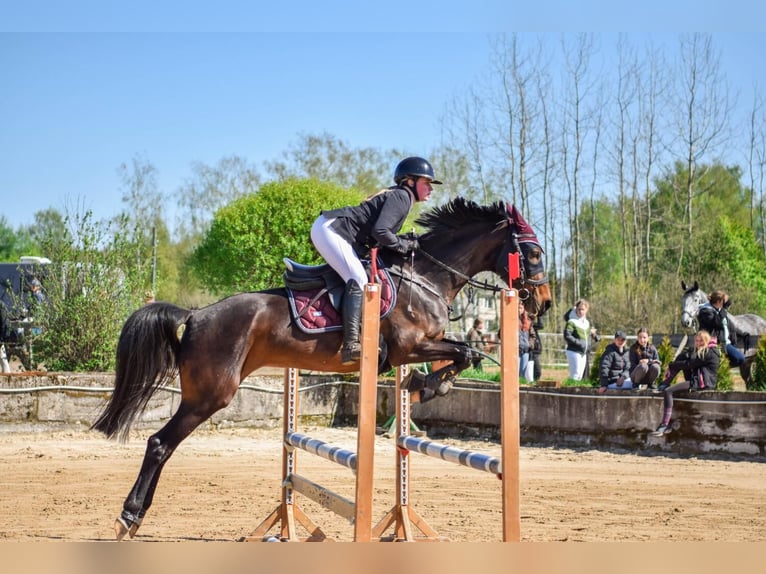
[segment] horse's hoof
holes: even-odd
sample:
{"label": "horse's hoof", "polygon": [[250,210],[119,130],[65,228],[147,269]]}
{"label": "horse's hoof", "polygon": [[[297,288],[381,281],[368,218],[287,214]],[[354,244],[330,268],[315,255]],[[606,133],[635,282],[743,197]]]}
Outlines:
{"label": "horse's hoof", "polygon": [[117,542],[123,540],[126,534],[132,539],[141,525],[141,520],[129,523],[122,517],[120,517],[115,520],[114,529]]}
{"label": "horse's hoof", "polygon": [[436,390],[436,394],[439,396],[443,396],[449,393],[453,385],[453,382],[448,380],[449,381],[442,382]]}
{"label": "horse's hoof", "polygon": [[124,520],[120,517],[115,520],[114,529],[115,533],[116,541],[121,541],[129,532],[130,528]]}
{"label": "horse's hoof", "polygon": [[137,531],[141,525],[142,521],[138,520],[131,525],[129,529],[129,535],[131,539],[135,537]]}

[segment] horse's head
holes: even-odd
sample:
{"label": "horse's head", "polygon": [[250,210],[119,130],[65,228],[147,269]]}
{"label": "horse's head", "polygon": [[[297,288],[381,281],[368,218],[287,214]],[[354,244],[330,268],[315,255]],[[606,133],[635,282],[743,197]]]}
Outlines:
{"label": "horse's head", "polygon": [[417,222],[428,231],[419,239],[424,259],[436,264],[440,274],[446,271],[450,277],[447,289],[460,288],[476,274],[483,271],[495,271],[503,280],[508,281],[508,253],[520,253],[520,277],[513,282],[529,314],[539,318],[550,308],[551,294],[543,262],[543,251],[534,232],[515,207],[497,201],[494,205],[482,206],[458,196],[446,204],[419,215]]}
{"label": "horse's head", "polygon": [[519,253],[520,263],[519,270],[521,276],[513,281],[513,287],[517,289],[528,313],[532,316],[538,318],[542,317],[549,308],[552,300],[549,282],[545,271],[544,260],[544,252],[533,229],[526,221],[516,207],[505,204],[504,209],[508,224],[508,231],[504,246],[497,258],[495,266],[495,272],[507,281],[509,277],[508,258],[509,253]]}
{"label": "horse's head", "polygon": [[681,285],[684,291],[681,301],[681,323],[684,328],[692,328],[696,326],[698,310],[700,306],[708,302],[708,296],[699,288],[697,280],[690,288],[683,281]]}

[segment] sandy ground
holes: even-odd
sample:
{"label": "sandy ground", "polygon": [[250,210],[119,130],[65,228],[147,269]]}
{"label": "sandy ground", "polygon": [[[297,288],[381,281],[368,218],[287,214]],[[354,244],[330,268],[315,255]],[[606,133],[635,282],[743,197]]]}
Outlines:
{"label": "sandy ground", "polygon": [[[763,541],[766,537],[766,474],[763,462],[653,456],[587,450],[523,447],[520,454],[522,540],[529,541]],[[113,524],[139,469],[148,432],[135,435],[127,444],[115,443],[89,431],[0,427],[0,541],[82,541],[113,540]],[[152,507],[134,541],[232,541],[248,535],[279,504],[281,463],[280,430],[196,431],[167,463]],[[416,454],[412,458],[411,506],[440,535],[454,541],[502,541],[500,483],[494,476]],[[374,524],[394,505],[394,441],[378,435],[375,447]],[[352,499],[354,495],[353,473],[328,461],[300,451],[298,458],[299,473]],[[301,496],[299,505],[330,537],[345,541],[353,540],[353,526]],[[356,437],[354,429],[300,429],[327,442],[356,451]],[[440,440],[464,448],[500,456],[498,443]]]}

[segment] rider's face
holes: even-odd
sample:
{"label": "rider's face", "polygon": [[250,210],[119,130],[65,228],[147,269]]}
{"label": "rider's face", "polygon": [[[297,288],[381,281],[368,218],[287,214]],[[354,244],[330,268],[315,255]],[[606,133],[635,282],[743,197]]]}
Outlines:
{"label": "rider's face", "polygon": [[416,180],[415,187],[415,191],[418,201],[426,201],[430,196],[433,188],[432,187],[431,180],[421,177]]}

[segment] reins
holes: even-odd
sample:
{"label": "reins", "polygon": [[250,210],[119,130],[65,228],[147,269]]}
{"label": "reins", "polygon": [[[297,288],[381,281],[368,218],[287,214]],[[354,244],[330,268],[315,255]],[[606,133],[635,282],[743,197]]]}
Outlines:
{"label": "reins", "polygon": [[480,282],[457,270],[432,256],[421,248],[419,248],[418,252],[425,256],[429,260],[438,266],[466,281],[467,284],[477,288],[483,289],[495,292],[499,292],[503,290],[502,288],[495,285],[492,285],[485,281],[484,282]]}

